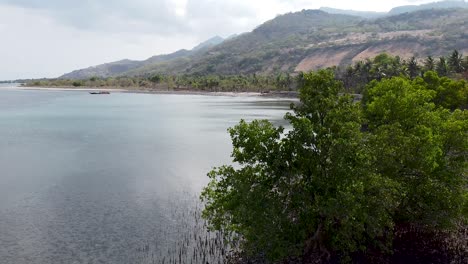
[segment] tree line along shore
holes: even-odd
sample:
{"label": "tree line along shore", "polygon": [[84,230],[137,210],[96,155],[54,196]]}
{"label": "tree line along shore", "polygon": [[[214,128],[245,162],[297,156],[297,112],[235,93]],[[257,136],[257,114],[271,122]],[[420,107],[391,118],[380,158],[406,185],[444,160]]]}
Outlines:
{"label": "tree line along shore", "polygon": [[[170,75],[158,74],[130,77],[126,76],[102,78],[98,76],[82,80],[60,79],[22,80],[24,86],[31,87],[85,88],[117,89],[151,91],[193,91],[216,92],[253,92],[266,93],[278,91],[295,91],[302,85],[304,73],[293,73],[281,72],[276,74],[262,75],[253,74],[249,75]],[[361,61],[349,66],[338,66],[331,68],[335,74],[335,78],[343,82],[346,92],[353,93],[360,93],[363,88],[370,80],[381,79],[385,77],[399,76],[403,75],[412,78],[423,75],[426,71],[435,71],[440,76],[468,80],[468,56],[463,57],[457,50],[445,57],[434,58],[430,56],[426,58],[419,58],[413,57],[407,60],[402,59],[397,56],[393,56],[383,53],[374,58]]]}

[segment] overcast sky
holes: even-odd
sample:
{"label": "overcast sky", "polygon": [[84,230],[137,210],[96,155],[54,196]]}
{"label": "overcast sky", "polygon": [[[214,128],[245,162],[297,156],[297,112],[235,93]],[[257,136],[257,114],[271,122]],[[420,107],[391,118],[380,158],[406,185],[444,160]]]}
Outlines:
{"label": "overcast sky", "polygon": [[224,37],[237,33],[250,31],[260,24],[280,14],[305,9],[316,9],[322,6],[368,11],[387,11],[396,6],[432,2],[424,0],[280,0],[0,0],[0,80],[23,78],[57,77],[73,70],[125,58],[142,60],[157,54],[170,53],[182,48],[189,49],[201,42],[216,35]]}

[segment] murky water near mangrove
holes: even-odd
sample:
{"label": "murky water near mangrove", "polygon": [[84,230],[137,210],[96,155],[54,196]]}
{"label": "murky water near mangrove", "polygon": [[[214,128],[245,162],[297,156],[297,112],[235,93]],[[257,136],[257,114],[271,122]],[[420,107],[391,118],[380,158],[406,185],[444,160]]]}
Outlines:
{"label": "murky water near mangrove", "polygon": [[231,145],[226,129],[234,125],[241,119],[269,119],[282,125],[282,117],[289,108],[290,100],[250,97],[235,97],[114,93],[110,95],[91,95],[87,92],[73,91],[35,91],[0,89],[0,263],[171,263],[198,263],[219,261],[216,256],[223,255],[218,244],[221,240],[205,233],[197,209],[200,205],[197,199],[198,193],[207,182],[206,173],[213,167],[230,162]]}

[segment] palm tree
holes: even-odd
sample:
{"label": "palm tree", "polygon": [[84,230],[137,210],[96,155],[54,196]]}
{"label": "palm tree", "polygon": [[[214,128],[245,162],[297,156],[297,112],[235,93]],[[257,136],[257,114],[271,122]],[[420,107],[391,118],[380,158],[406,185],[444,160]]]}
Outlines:
{"label": "palm tree", "polygon": [[402,74],[403,72],[403,67],[404,69],[401,58],[398,56],[396,56],[391,64],[388,68],[388,74],[392,76],[398,76]]}
{"label": "palm tree", "polygon": [[427,71],[434,71],[435,69],[435,61],[433,57],[432,56],[428,56],[425,61],[424,65],[424,69]]}
{"label": "palm tree", "polygon": [[344,70],[343,75],[343,82],[345,87],[348,91],[355,86],[354,77],[354,68],[351,66],[349,66]]}
{"label": "palm tree", "polygon": [[440,77],[441,76],[447,76],[449,72],[449,67],[445,58],[446,57],[440,57],[438,62],[436,66],[436,70]]}
{"label": "palm tree", "polygon": [[362,82],[364,78],[365,79],[367,80],[367,77],[368,73],[366,73],[364,67],[364,63],[361,61],[359,61],[355,64],[354,69],[354,74],[359,81],[360,82]]}
{"label": "palm tree", "polygon": [[419,75],[420,69],[419,65],[418,65],[416,60],[414,56],[412,57],[411,57],[407,65],[408,67],[409,75],[411,79],[413,79]]}
{"label": "palm tree", "polygon": [[463,56],[456,50],[454,50],[448,59],[448,65],[451,72],[459,73],[463,72]]}
{"label": "palm tree", "polygon": [[468,56],[465,56],[463,63],[463,66],[464,70],[468,70]]}

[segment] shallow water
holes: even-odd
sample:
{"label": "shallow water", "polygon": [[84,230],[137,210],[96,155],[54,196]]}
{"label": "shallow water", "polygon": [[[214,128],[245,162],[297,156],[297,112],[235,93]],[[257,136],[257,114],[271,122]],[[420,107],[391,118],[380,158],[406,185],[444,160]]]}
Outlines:
{"label": "shallow water", "polygon": [[231,147],[226,129],[234,125],[241,119],[268,119],[283,125],[282,117],[289,108],[290,101],[249,97],[233,97],[116,93],[109,95],[91,95],[87,92],[6,90],[2,89],[0,93],[0,263],[141,263],[141,245],[150,245],[155,254],[163,254],[156,249],[164,245],[171,248],[178,234],[185,232],[180,225],[180,213],[174,213],[174,208],[187,197],[195,200],[197,194],[207,182],[206,174],[212,167],[229,163]]}

